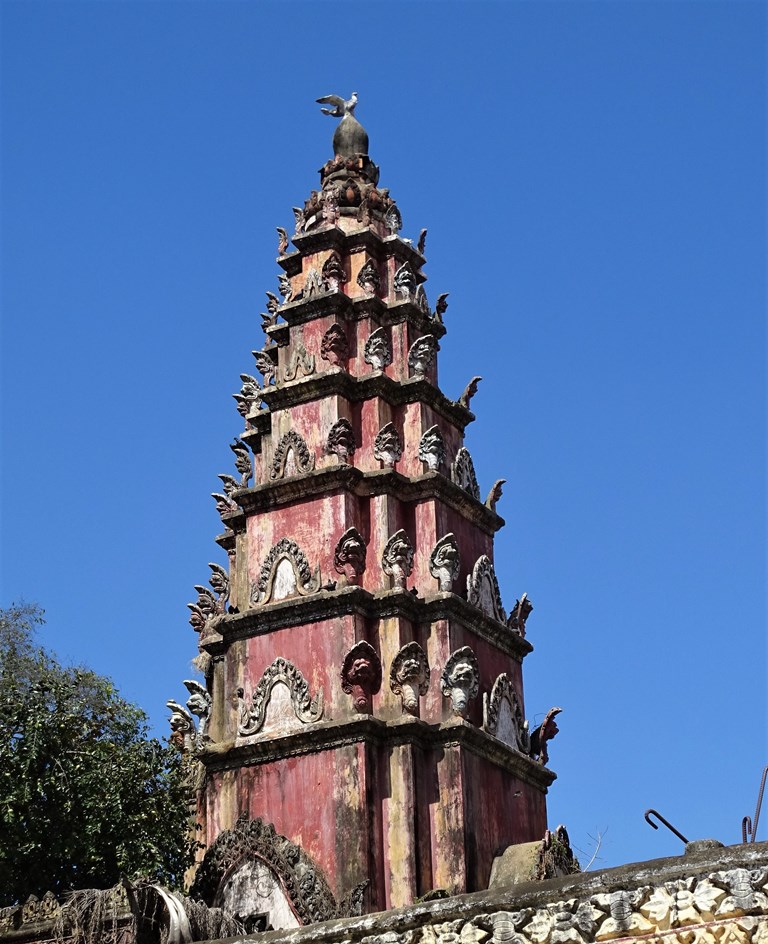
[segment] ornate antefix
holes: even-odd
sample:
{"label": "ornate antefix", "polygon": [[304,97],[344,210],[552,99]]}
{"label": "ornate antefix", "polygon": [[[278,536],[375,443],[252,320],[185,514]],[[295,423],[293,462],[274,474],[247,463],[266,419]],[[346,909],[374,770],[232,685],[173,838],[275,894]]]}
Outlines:
{"label": "ornate antefix", "polygon": [[388,365],[392,363],[392,351],[390,341],[386,331],[382,326],[371,333],[365,344],[364,351],[364,361],[372,366],[374,370],[384,370]]}
{"label": "ornate antefix", "polygon": [[237,404],[238,413],[245,419],[251,413],[258,409],[261,404],[261,397],[262,389],[255,377],[251,375],[243,373],[240,377],[242,384],[239,394],[232,394]]}
{"label": "ornate antefix", "polygon": [[370,258],[362,267],[357,277],[357,284],[368,294],[378,294],[380,290],[380,286],[381,282],[377,266]]}
{"label": "ornate antefix", "polygon": [[349,420],[343,417],[334,423],[329,432],[325,447],[326,454],[332,454],[337,456],[342,463],[346,463],[350,457],[354,455],[356,447],[353,428]]}
{"label": "ornate antefix", "polygon": [[462,446],[458,450],[451,469],[451,476],[454,483],[464,490],[479,502],[480,498],[480,491],[476,476],[473,462],[467,449]]}
{"label": "ornate antefix", "polygon": [[396,655],[392,663],[390,673],[390,687],[394,694],[400,695],[403,711],[409,714],[418,715],[419,698],[427,693],[430,677],[430,670],[426,654],[419,644],[415,642],[410,642],[403,646]]}
{"label": "ornate antefix", "polygon": [[290,382],[296,379],[300,376],[309,376],[315,372],[315,356],[309,354],[301,341],[298,341],[295,345],[289,362],[283,372],[284,381]]}
{"label": "ornate antefix", "polygon": [[532,732],[530,742],[530,752],[531,756],[545,766],[549,761],[548,755],[547,742],[554,738],[559,731],[555,718],[563,710],[559,707],[553,707],[547,713],[543,722]]}
{"label": "ornate antefix", "polygon": [[526,634],[526,625],[527,619],[532,611],[533,606],[530,600],[525,593],[515,603],[507,622],[507,626],[514,632],[524,638]]}
{"label": "ornate antefix", "polygon": [[438,580],[440,591],[451,592],[454,582],[458,577],[460,569],[460,559],[458,545],[454,533],[448,533],[437,542],[430,556],[429,567],[431,576]]}
{"label": "ornate antefix", "polygon": [[333,324],[325,333],[322,339],[320,351],[322,358],[334,366],[344,367],[348,361],[349,355],[349,347],[346,335],[342,327],[337,324]]}
{"label": "ornate antefix", "polygon": [[377,460],[381,461],[386,467],[392,468],[402,458],[403,446],[402,441],[398,432],[393,423],[389,422],[381,429],[375,438],[373,446],[374,456]]}
{"label": "ornate antefix", "polygon": [[315,268],[309,270],[302,292],[302,299],[308,299],[316,295],[323,294],[327,289],[321,275]]}
{"label": "ornate antefix", "polygon": [[403,224],[401,214],[398,207],[393,203],[386,213],[385,218],[385,224],[390,233],[394,235],[399,232]]}
{"label": "ornate antefix", "polygon": [[455,651],[449,658],[441,677],[441,690],[444,696],[450,697],[453,712],[463,718],[467,716],[470,700],[477,696],[479,688],[479,668],[476,656],[470,648],[465,646]]}
{"label": "ornate antefix", "polygon": [[528,724],[525,720],[519,698],[507,673],[501,673],[493,684],[491,692],[483,694],[483,729],[516,750],[528,755],[530,749],[530,739]]}
{"label": "ornate antefix", "polygon": [[295,595],[304,595],[317,592],[320,585],[320,577],[319,566],[313,575],[306,557],[296,542],[289,538],[284,538],[271,548],[262,566],[258,581],[252,585],[250,599],[252,604],[262,604],[283,599]]}
{"label": "ornate antefix", "polygon": [[237,470],[241,475],[240,488],[247,488],[249,480],[253,477],[253,464],[248,446],[241,441],[236,439],[230,446],[235,456],[235,466]]}
{"label": "ornate antefix", "polygon": [[322,277],[325,284],[329,290],[338,291],[341,285],[347,281],[347,277],[340,257],[334,250],[322,266]]}
{"label": "ornate antefix", "polygon": [[285,477],[287,471],[289,456],[292,456],[295,472],[291,470],[287,474],[299,474],[312,471],[315,466],[314,456],[310,452],[306,442],[300,434],[291,429],[281,437],[276,447],[270,471],[270,480],[276,480]]}
{"label": "ornate antefix", "polygon": [[390,538],[385,546],[382,557],[382,567],[385,573],[393,578],[394,586],[401,589],[406,589],[406,579],[411,574],[413,566],[414,550],[405,531],[401,528]]}
{"label": "ornate antefix", "polygon": [[445,461],[445,448],[442,434],[436,424],[425,431],[420,440],[419,445],[419,459],[426,464],[429,470],[433,471],[437,471]]}
{"label": "ornate antefix", "polygon": [[467,578],[467,601],[477,607],[487,616],[502,623],[506,622],[506,615],[502,605],[498,582],[492,562],[486,555],[481,555],[475,564],[471,574]]}
{"label": "ornate antefix", "polygon": [[404,263],[396,270],[393,282],[395,293],[406,300],[411,300],[415,297],[417,284],[416,277],[408,263]]}
{"label": "ornate antefix", "polygon": [[274,383],[276,375],[276,364],[273,355],[277,347],[266,347],[260,351],[253,351],[252,353],[256,361],[257,370],[263,375],[265,387],[271,383],[270,382]]}
{"label": "ornate antefix", "polygon": [[351,526],[341,537],[336,546],[334,554],[334,567],[337,573],[344,575],[350,584],[357,584],[359,578],[366,569],[366,556],[367,550],[365,541],[359,531]]}
{"label": "ornate antefix", "polygon": [[276,832],[273,826],[258,818],[251,820],[243,813],[232,830],[223,831],[208,849],[199,867],[190,893],[193,898],[201,899],[210,906],[219,905],[224,884],[237,869],[255,860],[265,864],[287,898],[300,923],[309,924],[341,917],[359,916],[362,912],[362,899],[367,882],[360,884],[341,901],[337,902],[322,871],[302,848]]}
{"label": "ornate antefix", "polygon": [[412,375],[416,377],[423,377],[427,372],[434,360],[438,349],[438,344],[436,340],[433,336],[428,334],[419,338],[411,345],[408,355],[408,365]]}
{"label": "ornate antefix", "polygon": [[341,672],[342,688],[344,692],[352,696],[354,707],[357,712],[364,713],[371,711],[371,697],[380,690],[382,678],[382,668],[380,659],[374,648],[367,641],[360,641],[346,655]]}
{"label": "ornate antefix", "polygon": [[278,657],[264,672],[251,698],[251,705],[248,704],[242,689],[237,690],[242,701],[238,726],[238,736],[249,736],[258,732],[263,726],[266,716],[266,712],[274,687],[281,683],[288,688],[292,710],[298,720],[305,725],[317,721],[323,716],[324,704],[323,691],[319,690],[313,699],[307,681],[299,669],[289,660]]}

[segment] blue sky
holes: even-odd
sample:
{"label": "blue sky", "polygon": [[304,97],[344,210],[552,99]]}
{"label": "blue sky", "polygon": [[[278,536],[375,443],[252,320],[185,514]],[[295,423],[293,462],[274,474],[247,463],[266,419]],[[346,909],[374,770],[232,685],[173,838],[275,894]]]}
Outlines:
{"label": "blue sky", "polygon": [[231,397],[260,342],[264,291],[276,289],[275,226],[291,227],[291,207],[305,200],[330,152],[333,123],[319,114],[315,97],[357,90],[373,156],[402,211],[406,237],[427,226],[428,295],[450,292],[440,363],[441,388],[456,397],[473,374],[483,375],[467,440],[483,489],[506,477],[496,555],[505,604],[526,590],[536,606],[527,628],[536,650],[525,665],[527,710],[533,724],[555,703],[565,709],[549,756],[559,778],[549,793],[550,824],[564,823],[588,860],[596,833],[604,833],[598,867],[678,853],[680,842],[643,822],[644,808],[654,805],[689,837],[738,841],[741,817],[753,811],[766,744],[765,479],[765,92],[766,6],[757,2],[375,3],[7,2],[2,3],[2,602],[37,599],[48,611],[43,640],[65,657],[104,672],[166,732],[166,699],[181,697],[196,643],[184,607],[221,553],[212,540],[220,525],[210,494],[233,462],[228,445],[242,426]]}

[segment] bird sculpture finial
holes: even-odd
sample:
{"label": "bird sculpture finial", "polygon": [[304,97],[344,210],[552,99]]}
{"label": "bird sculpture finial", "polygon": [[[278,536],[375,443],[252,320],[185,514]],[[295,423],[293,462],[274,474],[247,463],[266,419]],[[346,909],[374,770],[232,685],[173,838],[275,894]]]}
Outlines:
{"label": "bird sculpture finial", "polygon": [[368,135],[354,116],[354,111],[358,101],[357,92],[352,92],[350,99],[346,100],[336,95],[327,95],[316,100],[320,104],[325,104],[333,106],[332,108],[320,108],[323,114],[341,119],[334,134],[333,144],[335,157],[348,157],[368,154]]}
{"label": "bird sculpture finial", "polygon": [[350,100],[345,100],[336,95],[328,95],[315,100],[320,104],[329,104],[335,106],[332,108],[321,108],[321,112],[326,115],[334,117],[344,118],[348,116],[353,116],[358,99],[357,92],[352,92]]}

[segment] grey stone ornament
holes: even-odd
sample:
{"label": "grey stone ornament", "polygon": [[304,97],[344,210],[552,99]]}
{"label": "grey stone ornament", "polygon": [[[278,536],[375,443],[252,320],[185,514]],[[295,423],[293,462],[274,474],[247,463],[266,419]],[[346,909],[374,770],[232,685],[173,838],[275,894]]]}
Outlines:
{"label": "grey stone ornament", "polygon": [[320,574],[319,567],[312,573],[308,560],[296,541],[286,537],[279,540],[270,550],[262,565],[259,578],[252,586],[250,598],[252,604],[264,604],[297,595],[305,595],[317,592],[320,586]]}
{"label": "grey stone ornament", "polygon": [[[281,437],[276,447],[270,472],[270,479],[274,481],[283,478],[288,474],[303,474],[312,471],[315,466],[315,460],[302,436],[294,430],[290,430]],[[289,464],[292,458],[293,469]]]}
{"label": "grey stone ornament", "polygon": [[434,425],[425,431],[420,440],[419,445],[419,459],[426,464],[430,471],[438,471],[445,461],[445,449],[443,437],[437,425]]}
{"label": "grey stone ornament", "polygon": [[381,282],[378,268],[373,260],[369,259],[362,267],[357,277],[357,283],[367,294],[378,295],[381,286]]}
{"label": "grey stone ornament", "polygon": [[353,428],[349,420],[343,417],[334,423],[329,432],[326,443],[325,450],[326,454],[336,455],[342,463],[346,463],[354,455],[356,448]]}
{"label": "grey stone ornament", "polygon": [[393,468],[402,456],[403,448],[402,441],[396,427],[391,423],[387,423],[379,432],[375,438],[373,447],[374,457],[383,463],[386,467]]}
{"label": "grey stone ornament", "polygon": [[347,277],[343,265],[341,258],[337,252],[333,251],[323,265],[322,270],[322,278],[327,290],[334,291],[338,291],[343,284],[347,281]]}
{"label": "grey stone ornament", "polygon": [[403,711],[412,715],[418,715],[419,697],[427,694],[430,677],[430,670],[426,654],[418,643],[412,642],[406,644],[399,650],[392,663],[390,671],[390,687],[393,693],[400,696]]}
{"label": "grey stone ornament", "polygon": [[364,351],[364,361],[372,366],[374,370],[384,370],[388,365],[392,363],[392,350],[388,335],[384,328],[380,327],[371,333],[365,344]]}
{"label": "grey stone ornament", "polygon": [[478,608],[488,617],[502,623],[506,623],[506,615],[502,605],[498,582],[493,564],[486,555],[481,555],[476,562],[471,573],[467,578],[467,601]]}
{"label": "grey stone ornament", "polygon": [[471,649],[465,646],[455,651],[449,658],[441,677],[441,690],[443,695],[450,698],[453,712],[463,718],[467,716],[469,708],[469,701],[477,695],[479,687],[479,668],[476,657]]}
{"label": "grey stone ornament", "polygon": [[395,294],[406,300],[412,300],[415,298],[417,286],[416,276],[407,261],[401,265],[395,272],[393,283]]}
{"label": "grey stone ornament", "polygon": [[392,577],[394,586],[401,589],[406,589],[407,578],[411,575],[413,567],[414,551],[410,541],[405,531],[401,529],[392,535],[385,546],[382,557],[382,568],[387,575]]}
{"label": "grey stone ornament", "polygon": [[467,449],[462,446],[457,452],[456,457],[452,465],[451,474],[452,481],[475,499],[480,502],[480,492],[472,459]]}
{"label": "grey stone ornament", "polygon": [[349,347],[346,335],[342,327],[337,324],[333,324],[325,333],[322,339],[321,344],[320,353],[322,358],[334,366],[345,367],[349,357]]}
{"label": "grey stone ornament", "polygon": [[299,669],[288,659],[278,657],[264,672],[250,700],[250,705],[243,696],[238,727],[238,736],[250,736],[257,733],[263,726],[272,691],[277,684],[284,684],[289,690],[292,709],[297,719],[305,725],[322,719],[324,708],[324,701],[322,689],[312,696],[307,681]]}
{"label": "grey stone ornament", "polygon": [[438,348],[438,344],[435,338],[431,335],[424,335],[416,340],[411,346],[408,353],[408,365],[412,376],[417,377],[424,377],[434,361]]}
{"label": "grey stone ornament", "polygon": [[451,593],[454,581],[458,578],[460,568],[460,559],[458,545],[454,533],[448,533],[437,542],[431,553],[429,563],[430,573],[438,582],[440,591]]}
{"label": "grey stone ornament", "polygon": [[229,446],[235,456],[235,466],[237,470],[241,475],[241,479],[240,488],[247,488],[249,482],[253,475],[253,465],[249,448],[244,442],[237,439]]}
{"label": "grey stone ornament", "polygon": [[525,721],[519,697],[507,673],[501,673],[495,681],[490,694],[486,692],[483,697],[483,729],[516,750],[527,755],[530,750],[530,739],[527,720]]}

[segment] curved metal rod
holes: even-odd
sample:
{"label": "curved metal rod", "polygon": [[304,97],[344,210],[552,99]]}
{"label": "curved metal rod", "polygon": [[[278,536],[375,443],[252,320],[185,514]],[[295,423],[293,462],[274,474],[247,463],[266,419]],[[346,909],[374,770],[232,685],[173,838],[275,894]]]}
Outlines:
{"label": "curved metal rod", "polygon": [[768,775],[768,765],[763,770],[756,808],[751,835],[751,842],[755,843],[757,829],[763,798],[766,782]]}
{"label": "curved metal rod", "polygon": [[752,835],[752,823],[751,819],[748,815],[742,818],[742,843],[746,845],[748,841],[748,837]]}
{"label": "curved metal rod", "polygon": [[644,816],[645,819],[652,828],[658,829],[658,825],[650,820],[650,816],[653,815],[685,844],[688,844],[689,840],[673,826],[657,811],[651,808],[645,811]]}

